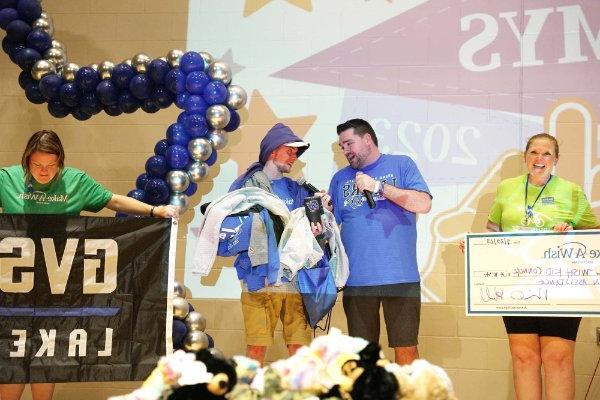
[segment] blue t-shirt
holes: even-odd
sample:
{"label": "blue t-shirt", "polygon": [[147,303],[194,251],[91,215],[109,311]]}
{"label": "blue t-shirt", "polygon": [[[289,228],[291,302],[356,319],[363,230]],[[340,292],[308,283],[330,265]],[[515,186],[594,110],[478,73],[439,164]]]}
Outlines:
{"label": "blue t-shirt", "polygon": [[[413,282],[419,282],[420,278],[416,258],[416,214],[406,210],[381,196],[374,195],[377,207],[370,209],[364,195],[358,192],[355,183],[355,176],[358,171],[347,165],[333,176],[329,190],[333,202],[334,212],[337,222],[341,224],[341,237],[350,262],[350,273],[347,286],[369,286]],[[382,154],[375,162],[360,171],[377,180],[396,187],[430,193],[414,161],[406,156]]]}
{"label": "blue t-shirt", "polygon": [[291,182],[297,185],[297,183],[293,182],[290,178],[284,177],[279,179],[273,180],[271,182],[271,186],[274,194],[280,199],[284,202],[290,211],[300,206],[300,205],[295,204],[294,197],[290,190],[290,182]]}

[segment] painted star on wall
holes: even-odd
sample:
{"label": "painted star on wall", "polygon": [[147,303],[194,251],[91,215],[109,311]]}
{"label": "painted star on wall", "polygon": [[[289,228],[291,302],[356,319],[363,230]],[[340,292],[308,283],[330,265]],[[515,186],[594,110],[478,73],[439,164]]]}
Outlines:
{"label": "painted star on wall", "polygon": [[[276,115],[258,90],[253,90],[247,112],[247,118],[239,129],[241,134],[231,135],[227,150],[229,154],[229,158],[236,162],[238,166],[238,175],[245,171],[246,167],[258,159],[259,147],[260,142],[268,130],[278,122],[288,125],[299,137],[303,138],[317,119],[315,115],[281,118]],[[295,164],[291,174],[293,176],[298,176],[304,165],[299,159]]]}
{"label": "painted star on wall", "polygon": [[[274,0],[246,0],[244,8],[243,16],[247,17],[254,13],[273,1]],[[306,11],[312,11],[312,0],[284,0],[287,2]]]}

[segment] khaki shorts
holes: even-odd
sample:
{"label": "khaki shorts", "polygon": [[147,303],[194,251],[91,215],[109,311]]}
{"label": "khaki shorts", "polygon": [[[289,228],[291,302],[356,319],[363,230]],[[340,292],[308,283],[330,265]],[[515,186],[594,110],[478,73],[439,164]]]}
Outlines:
{"label": "khaki shorts", "polygon": [[304,314],[302,298],[299,293],[260,291],[262,292],[241,292],[242,311],[244,318],[247,345],[262,346],[272,345],[274,332],[278,319],[282,321],[284,338],[286,345],[293,344],[305,345],[311,342],[311,331]]}

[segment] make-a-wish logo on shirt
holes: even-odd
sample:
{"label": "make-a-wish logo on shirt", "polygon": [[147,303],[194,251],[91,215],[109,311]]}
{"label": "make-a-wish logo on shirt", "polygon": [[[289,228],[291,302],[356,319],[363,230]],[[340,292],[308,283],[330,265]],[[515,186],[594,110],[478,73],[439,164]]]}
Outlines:
{"label": "make-a-wish logo on shirt", "polygon": [[51,203],[63,203],[67,202],[68,198],[68,194],[56,194],[48,195],[47,193],[39,191],[36,191],[28,193],[20,193],[17,198],[28,201],[34,201],[38,203],[48,204]]}

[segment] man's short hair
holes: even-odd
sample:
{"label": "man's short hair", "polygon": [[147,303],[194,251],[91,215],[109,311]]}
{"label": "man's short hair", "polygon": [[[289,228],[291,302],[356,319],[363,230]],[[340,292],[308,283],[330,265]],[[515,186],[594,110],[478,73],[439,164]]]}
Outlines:
{"label": "man's short hair", "polygon": [[351,119],[337,126],[337,132],[338,136],[341,132],[343,132],[349,129],[354,129],[354,133],[362,138],[365,134],[369,134],[375,145],[378,146],[378,141],[375,133],[371,125],[366,121],[357,117],[356,119]]}

